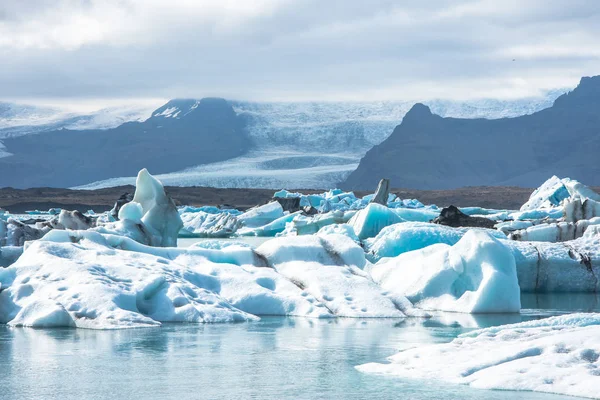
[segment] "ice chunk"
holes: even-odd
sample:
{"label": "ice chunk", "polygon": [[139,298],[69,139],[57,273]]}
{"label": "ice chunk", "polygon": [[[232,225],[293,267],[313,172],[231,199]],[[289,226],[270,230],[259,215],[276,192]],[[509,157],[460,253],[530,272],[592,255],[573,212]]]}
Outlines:
{"label": "ice chunk", "polygon": [[357,211],[348,211],[344,212],[340,210],[312,216],[296,215],[291,222],[287,223],[284,231],[278,236],[284,236],[305,235],[317,233],[324,226],[347,223],[356,212]]}
{"label": "ice chunk", "polygon": [[143,213],[143,209],[141,204],[132,201],[123,205],[119,210],[118,215],[119,220],[124,220],[126,219],[139,224],[142,222]]}
{"label": "ice chunk", "polygon": [[575,180],[569,178],[565,178],[561,180],[569,192],[571,198],[589,199],[600,203],[600,195],[585,185]]}
{"label": "ice chunk", "polygon": [[521,211],[540,209],[549,209],[554,207],[561,206],[566,199],[578,199],[582,200],[589,199],[600,202],[600,195],[596,193],[588,187],[575,180],[567,178],[561,179],[555,175],[532,193],[529,200],[521,207]]}
{"label": "ice chunk", "polygon": [[271,237],[276,235],[282,232],[286,229],[286,225],[291,222],[295,218],[301,215],[301,211],[296,211],[298,212],[288,214],[278,218],[275,220],[263,226],[256,228],[243,228],[239,230],[238,234],[241,236],[256,236]]}
{"label": "ice chunk", "polygon": [[[376,237],[364,240],[364,246],[371,260],[376,261],[383,257],[394,257],[406,252],[421,249],[430,245],[438,243],[444,243],[450,245],[457,243],[469,229],[475,229],[473,228],[454,228],[436,224],[419,222],[404,222],[383,228]],[[485,231],[498,238],[505,238],[504,234],[498,231],[475,228],[477,230]]]}
{"label": "ice chunk", "polygon": [[[256,318],[234,307],[218,294],[220,284],[217,278],[197,272],[192,265],[186,265],[149,253],[113,249],[102,235],[92,231],[53,231],[54,235],[68,236],[80,233],[84,238],[67,237],[68,242],[40,240],[31,243],[17,262],[10,267],[0,271],[0,283],[2,287],[0,294],[0,322],[36,326],[69,326],[73,323],[78,327],[99,329],[156,326],[163,322],[217,322],[242,321]],[[144,246],[126,238],[113,236],[108,239],[120,240],[119,247],[135,246],[141,250]],[[147,251],[160,253],[158,248],[146,247]],[[206,257],[195,262],[211,263]],[[167,255],[170,249],[164,249],[163,255]],[[68,311],[69,319],[63,310]]]}
{"label": "ice chunk", "polygon": [[14,263],[19,258],[23,251],[23,246],[5,246],[0,248],[0,267],[7,267]]}
{"label": "ice chunk", "polygon": [[461,335],[450,343],[432,345],[407,350],[391,357],[389,364],[367,364],[357,367],[361,372],[391,375],[407,378],[441,380],[453,383],[466,384],[480,389],[521,390],[552,393],[600,399],[598,387],[600,383],[600,314],[573,314],[479,330]]}
{"label": "ice chunk", "polygon": [[360,239],[356,235],[353,228],[347,224],[336,224],[332,225],[325,226],[319,230],[317,234],[321,236],[336,234],[344,235],[354,241],[355,243],[360,244]]}
{"label": "ice chunk", "polygon": [[75,324],[71,316],[60,303],[47,300],[41,299],[28,302],[9,323],[9,325],[19,327],[47,328],[58,327],[73,327]]}
{"label": "ice chunk", "polygon": [[314,235],[273,239],[261,245],[256,251],[264,257],[275,270],[315,298],[334,315],[346,317],[390,317],[399,318],[404,316],[391,299],[382,294],[381,289],[361,270],[366,262],[361,248],[350,239],[343,235],[332,235],[322,236]]}
{"label": "ice chunk", "polygon": [[176,246],[178,234],[183,225],[176,207],[171,197],[167,195],[161,183],[149,173],[146,169],[142,169],[138,174],[136,182],[136,190],[132,201],[140,204],[144,214],[142,218],[144,225],[150,232],[152,236],[152,245],[165,247]]}
{"label": "ice chunk", "polygon": [[511,233],[509,237],[513,240],[551,242],[561,242],[573,240],[582,237],[587,229],[591,226],[600,224],[600,216],[589,220],[580,220],[577,222],[560,222],[556,223],[535,225],[522,230],[517,230]]}
{"label": "ice chunk", "polygon": [[564,211],[565,221],[570,222],[577,222],[581,220],[587,220],[591,219],[595,217],[600,217],[600,202],[587,198],[588,199],[575,198],[566,201],[564,205]]}
{"label": "ice chunk", "polygon": [[79,230],[83,230],[88,229],[95,226],[95,222],[93,218],[86,216],[79,211],[75,210],[73,211],[61,210],[58,219],[58,223],[65,229]]}
{"label": "ice chunk", "polygon": [[384,227],[398,223],[403,221],[394,211],[385,206],[375,203],[370,203],[367,207],[357,212],[350,220],[348,224],[353,227],[355,234],[362,240],[376,236]]}
{"label": "ice chunk", "polygon": [[418,307],[425,309],[471,313],[520,312],[520,292],[517,276],[514,255],[499,240],[484,232],[471,230],[467,232],[461,240],[453,246],[440,243],[420,250],[406,253],[394,258],[382,260],[369,269],[374,281],[387,291],[405,296]]}
{"label": "ice chunk", "polygon": [[553,176],[545,182],[531,194],[529,199],[519,210],[524,211],[538,209],[552,208],[561,205],[562,201],[570,196],[569,191],[561,179],[556,176]]}
{"label": "ice chunk", "polygon": [[253,208],[238,216],[238,219],[243,226],[253,228],[263,226],[275,220],[284,216],[284,212],[282,207],[279,202],[275,201]]}
{"label": "ice chunk", "polygon": [[403,220],[409,222],[428,222],[434,219],[440,215],[440,211],[431,209],[423,208],[414,209],[410,208],[396,208],[392,210]]}
{"label": "ice chunk", "polygon": [[600,274],[600,234],[596,234],[591,226],[581,238],[561,243],[509,241],[504,242],[511,250],[515,258],[520,287],[523,292],[597,292],[600,288],[600,283],[597,278]]}
{"label": "ice chunk", "polygon": [[199,211],[197,212],[189,212],[181,214],[181,218],[184,225],[178,236],[183,237],[195,237],[218,238],[224,238],[229,237],[236,233],[241,225],[236,216],[228,213],[218,213],[216,214]]}

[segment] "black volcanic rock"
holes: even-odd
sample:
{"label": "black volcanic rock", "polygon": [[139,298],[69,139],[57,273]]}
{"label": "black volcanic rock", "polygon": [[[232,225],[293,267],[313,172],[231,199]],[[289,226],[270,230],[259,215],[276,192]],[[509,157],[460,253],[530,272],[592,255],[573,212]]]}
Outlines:
{"label": "black volcanic rock", "polygon": [[226,100],[215,98],[207,98],[200,100],[173,100],[156,110],[149,119],[143,122],[128,122],[114,129],[73,131],[64,129],[2,140],[11,156],[0,158],[0,187],[9,186],[20,188],[45,186],[50,187],[71,187],[118,176],[135,176],[139,170],[145,167],[154,174],[173,172],[187,167],[229,159],[243,154],[250,148],[250,141],[245,132],[243,123]]}
{"label": "black volcanic rock", "polygon": [[600,185],[600,77],[582,78],[580,84],[571,92],[560,96],[550,108],[525,116],[492,120],[445,118],[432,114],[428,107],[418,103],[407,113],[402,122],[387,139],[367,152],[356,170],[340,185],[348,190],[367,189],[374,186],[381,175],[389,177],[396,187],[423,189],[445,189],[469,186],[504,185],[535,187],[552,175],[575,178],[590,185]]}
{"label": "black volcanic rock", "polygon": [[493,229],[496,222],[490,219],[482,217],[474,217],[464,214],[455,206],[452,205],[442,209],[439,216],[431,221],[433,223],[453,227],[476,227]]}

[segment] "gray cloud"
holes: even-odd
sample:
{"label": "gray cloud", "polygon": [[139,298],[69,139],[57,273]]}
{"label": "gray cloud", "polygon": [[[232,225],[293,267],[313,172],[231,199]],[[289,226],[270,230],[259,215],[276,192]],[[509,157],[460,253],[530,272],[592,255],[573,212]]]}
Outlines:
{"label": "gray cloud", "polygon": [[258,0],[254,1],[206,0],[169,2],[156,0],[68,0],[0,1],[0,85],[4,99],[29,98],[93,99],[199,97],[210,95],[239,99],[272,100],[318,99],[367,100],[496,97],[518,97],[534,95],[545,89],[575,85],[580,76],[600,74],[600,4],[594,0],[548,1],[486,0],[458,1],[432,0],[425,2],[376,0],[372,1],[352,0]]}

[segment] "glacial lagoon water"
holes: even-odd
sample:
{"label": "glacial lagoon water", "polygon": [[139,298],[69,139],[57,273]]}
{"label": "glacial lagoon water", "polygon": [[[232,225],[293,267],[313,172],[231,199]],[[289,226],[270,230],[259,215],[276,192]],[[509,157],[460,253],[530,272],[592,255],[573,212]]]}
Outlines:
{"label": "glacial lagoon water", "polygon": [[448,342],[458,334],[475,328],[555,315],[571,311],[600,311],[599,299],[594,295],[556,295],[544,296],[524,295],[522,315],[496,315],[478,316],[444,313],[435,315],[432,319],[380,320],[337,319],[331,320],[273,317],[250,323],[205,325],[187,324],[165,324],[160,328],[102,331],[75,329],[51,329],[41,330],[0,326],[0,400],[55,399],[67,400],[128,399],[418,399],[538,399],[543,400],[566,399],[570,397],[525,392],[487,391],[429,381],[417,381],[363,374],[354,369],[356,365],[374,361],[382,362],[400,349],[430,343]]}

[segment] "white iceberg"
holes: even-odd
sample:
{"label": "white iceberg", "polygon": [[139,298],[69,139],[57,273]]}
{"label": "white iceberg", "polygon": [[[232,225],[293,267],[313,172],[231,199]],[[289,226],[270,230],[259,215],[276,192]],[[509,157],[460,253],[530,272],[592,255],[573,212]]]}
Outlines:
{"label": "white iceberg", "polygon": [[529,199],[520,209],[522,211],[542,209],[550,209],[562,206],[565,200],[570,199],[582,199],[580,200],[590,199],[596,201],[600,201],[600,195],[596,193],[588,187],[577,181],[572,179],[566,178],[561,179],[554,175],[532,193]]}
{"label": "white iceberg", "polygon": [[597,225],[588,228],[581,238],[561,243],[509,241],[502,242],[511,250],[515,258],[520,287],[523,292],[536,292],[540,293],[563,292],[579,293],[590,292],[598,292],[600,288],[600,280],[596,277],[600,276],[600,230]]}
{"label": "white iceberg", "polygon": [[278,201],[272,201],[272,202],[250,209],[237,217],[241,224],[246,227],[253,228],[263,226],[276,220],[284,216],[284,210]]}
{"label": "white iceberg", "polygon": [[589,227],[600,224],[600,217],[596,217],[588,220],[579,220],[576,222],[562,222],[542,224],[531,226],[524,229],[514,231],[509,233],[509,238],[513,240],[528,241],[551,242],[563,242],[573,240],[582,237]]}
{"label": "white iceberg", "polygon": [[363,241],[365,250],[370,260],[376,261],[384,257],[395,257],[406,252],[424,248],[433,244],[442,243],[449,245],[453,245],[459,241],[468,230],[478,230],[487,232],[497,238],[505,238],[504,233],[493,230],[478,228],[454,228],[442,225],[423,222],[404,222],[384,227],[375,238],[369,238]]}
{"label": "white iceberg", "polygon": [[388,292],[398,296],[405,296],[417,307],[422,309],[470,313],[485,313],[520,312],[520,292],[514,257],[510,250],[497,239],[484,232],[472,230],[466,233],[463,238],[453,246],[441,243],[403,254],[394,258],[383,259],[369,269],[372,279]]}
{"label": "white iceberg", "polygon": [[600,314],[573,314],[478,330],[461,335],[450,343],[431,345],[407,350],[390,357],[390,364],[369,363],[356,368],[362,372],[397,376],[407,378],[438,380],[467,385],[482,389],[533,391],[600,399],[600,318]]}
{"label": "white iceberg", "polygon": [[[46,327],[51,326],[73,326],[98,329],[159,326],[161,322],[222,322],[243,321],[257,318],[234,307],[218,294],[219,279],[200,273],[191,266],[171,262],[167,259],[152,254],[112,249],[102,235],[87,231],[76,231],[85,233],[86,237],[77,243],[40,240],[31,243],[17,262],[10,267],[0,271],[0,305],[0,322],[18,326]],[[67,236],[70,231],[52,231]],[[119,238],[140,245],[126,238]]]}
{"label": "white iceberg", "polygon": [[133,202],[140,204],[143,212],[143,216],[141,220],[152,236],[151,243],[154,246],[171,247],[177,245],[177,240],[178,234],[183,225],[175,204],[169,195],[167,195],[162,184],[155,178],[144,168],[138,174],[136,182],[136,190],[134,195]]}
{"label": "white iceberg", "polygon": [[181,237],[224,238],[229,237],[235,234],[241,225],[236,216],[228,213],[209,213],[202,211],[197,212],[185,212],[180,214],[183,223],[183,227],[179,233],[180,238]]}
{"label": "white iceberg", "polygon": [[371,203],[366,207],[359,211],[348,221],[348,225],[352,226],[356,235],[362,240],[376,236],[381,230],[387,226],[403,222],[403,219],[398,216],[395,212],[386,206],[375,203]]}
{"label": "white iceberg", "polygon": [[366,272],[362,270],[366,263],[364,253],[360,247],[346,236],[332,234],[323,236],[313,235],[309,236],[277,238],[266,242],[257,248],[256,252],[266,259],[270,265],[280,274],[296,284],[315,298],[333,314],[345,317],[376,317],[401,318],[406,315],[398,309],[406,306],[407,302],[395,301],[383,294],[381,288],[374,283]]}

